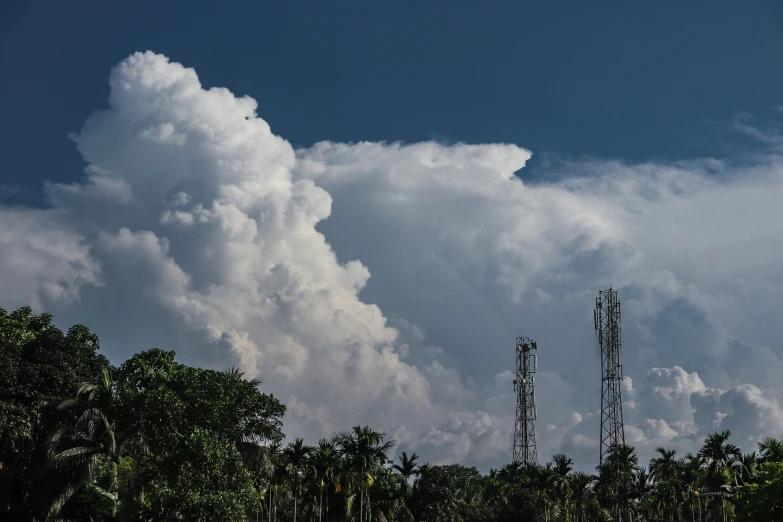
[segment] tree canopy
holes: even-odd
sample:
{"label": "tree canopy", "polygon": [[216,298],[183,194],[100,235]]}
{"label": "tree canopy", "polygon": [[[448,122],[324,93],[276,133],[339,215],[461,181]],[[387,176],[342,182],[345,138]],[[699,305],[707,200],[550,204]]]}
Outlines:
{"label": "tree canopy", "polygon": [[110,521],[133,522],[165,521],[348,522],[586,522],[662,520],[768,522],[783,520],[783,442],[770,436],[759,441],[756,450],[744,455],[727,430],[709,435],[696,453],[679,456],[675,450],[661,447],[645,468],[632,446],[618,446],[593,475],[574,469],[572,458],[560,453],[544,464],[511,463],[487,473],[457,464],[436,465],[420,461],[419,455],[402,452],[396,464],[391,457],[395,442],[368,426],[356,426],[310,445],[295,436],[286,445],[281,423],[286,409],[273,395],[262,393],[260,380],[247,378],[238,370],[219,371],[192,367],[176,362],[174,352],[156,349],[141,351],[115,368],[99,352],[98,338],[85,327],[76,325],[63,334],[46,314],[34,315],[29,307],[9,313],[0,309],[0,454],[0,521]]}

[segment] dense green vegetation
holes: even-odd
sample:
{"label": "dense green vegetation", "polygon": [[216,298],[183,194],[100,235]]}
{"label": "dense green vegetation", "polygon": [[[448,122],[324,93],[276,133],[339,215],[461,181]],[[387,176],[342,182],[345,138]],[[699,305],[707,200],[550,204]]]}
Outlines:
{"label": "dense green vegetation", "polygon": [[697,453],[678,458],[677,453],[660,447],[647,468],[640,466],[634,447],[620,447],[594,476],[573,470],[571,458],[557,454],[545,465],[509,464],[484,476],[476,468],[420,464],[416,455],[401,454],[396,464],[388,459],[393,442],[368,427],[355,427],[309,447],[301,438],[284,446],[281,420],[286,409],[275,397],[259,392],[260,381],[247,380],[237,371],[222,372],[192,368],[175,362],[174,353],[155,349],[142,352],[115,368],[98,351],[98,339],[83,326],[75,326],[63,334],[46,314],[34,315],[28,307],[9,313],[0,309],[0,495],[0,520],[148,521],[383,522],[466,522],[497,521],[594,522],[616,520],[783,521],[783,443],[770,437],[758,444],[758,452],[744,454],[730,442],[730,432],[711,434]]}

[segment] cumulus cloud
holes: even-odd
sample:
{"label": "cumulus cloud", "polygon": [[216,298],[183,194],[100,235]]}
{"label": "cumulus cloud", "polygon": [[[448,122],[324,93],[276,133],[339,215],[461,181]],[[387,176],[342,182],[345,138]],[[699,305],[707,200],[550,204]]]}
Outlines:
{"label": "cumulus cloud", "polygon": [[[541,424],[560,426],[567,411],[596,412],[600,395],[599,364],[590,315],[595,290],[613,281],[623,300],[626,380],[624,390],[628,439],[638,445],[645,460],[655,446],[686,435],[691,446],[713,426],[694,423],[689,400],[701,378],[682,369],[697,370],[716,389],[728,389],[748,382],[767,383],[764,396],[779,397],[782,389],[771,382],[780,363],[779,326],[768,307],[782,312],[772,297],[780,291],[780,269],[776,259],[782,252],[778,201],[783,194],[783,178],[778,157],[771,154],[737,166],[711,159],[662,165],[593,160],[559,165],[552,182],[525,183],[513,174],[524,165],[528,155],[505,145],[443,147],[434,143],[408,145],[375,143],[339,144],[325,142],[298,152],[297,174],[324,187],[335,199],[333,215],[320,226],[337,251],[360,256],[373,274],[364,294],[389,314],[417,318],[434,344],[460,347],[455,366],[478,381],[489,381],[500,368],[511,366],[510,339],[522,333],[539,339],[541,367],[552,369],[561,382],[538,382]],[[564,436],[548,437],[562,430],[546,431],[542,446],[551,453],[558,448],[585,449],[583,466],[594,460],[597,419],[569,428]],[[759,342],[756,352],[766,358],[763,368],[738,343],[739,335]],[[654,386],[646,371],[652,367],[670,381]],[[647,377],[651,384],[636,390],[634,382]],[[487,158],[492,158],[495,172],[485,172]],[[762,325],[753,317],[760,312],[767,320]],[[764,306],[754,304],[750,295],[763,299]],[[441,157],[451,152],[452,165]]]}
{"label": "cumulus cloud", "polygon": [[657,446],[669,446],[685,451],[695,451],[705,434],[715,431],[730,430],[736,442],[747,451],[753,450],[760,434],[772,434],[779,437],[783,430],[783,409],[773,393],[765,395],[757,386],[750,384],[741,384],[725,389],[707,387],[696,372],[688,372],[677,366],[673,368],[653,368],[648,371],[644,380],[645,412],[646,418],[631,426],[632,442],[648,449]]}
{"label": "cumulus cloud", "polygon": [[541,459],[563,449],[574,454],[580,467],[593,468],[598,452],[599,357],[592,330],[592,307],[597,289],[614,282],[623,304],[626,434],[646,459],[656,445],[691,445],[713,428],[732,427],[743,445],[762,435],[780,435],[783,388],[771,372],[783,368],[779,315],[783,310],[782,229],[783,163],[775,151],[740,162],[706,159],[664,164],[595,160],[553,164],[540,182],[524,182],[524,168],[532,153],[514,144],[322,143],[297,151],[257,115],[257,101],[219,88],[204,88],[193,70],[150,52],[131,55],[111,71],[109,108],[93,114],[72,138],[88,166],[79,182],[47,185],[48,210],[0,207],[6,227],[0,232],[1,305],[33,304],[66,322],[88,322],[115,360],[152,345],[175,349],[185,362],[220,367],[239,365],[287,403],[286,431],[313,439],[361,422],[386,430],[404,447],[434,462],[460,461],[485,467],[509,460],[514,417],[513,348],[516,335],[528,335],[539,341],[538,446]]}
{"label": "cumulus cloud", "polygon": [[61,212],[18,208],[0,208],[0,221],[6,225],[0,228],[0,271],[3,275],[1,286],[3,305],[10,307],[31,305],[40,309],[43,303],[72,303],[77,299],[80,287],[86,284],[101,285],[100,263],[90,255],[89,247],[79,232],[63,224]]}

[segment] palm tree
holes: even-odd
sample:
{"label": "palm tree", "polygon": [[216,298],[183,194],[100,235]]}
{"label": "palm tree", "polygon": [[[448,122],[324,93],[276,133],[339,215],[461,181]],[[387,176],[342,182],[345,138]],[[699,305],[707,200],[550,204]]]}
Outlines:
{"label": "palm tree", "polygon": [[270,448],[270,457],[272,465],[271,473],[269,477],[270,483],[270,496],[271,506],[268,515],[270,522],[277,522],[277,509],[279,501],[280,487],[285,485],[287,477],[287,468],[284,456],[278,444],[273,444]]}
{"label": "palm tree", "polygon": [[665,449],[662,447],[658,447],[655,451],[660,454],[660,457],[653,458],[650,463],[649,469],[651,478],[658,480],[668,480],[673,478],[676,476],[678,463],[676,457],[676,450]]}
{"label": "palm tree", "polygon": [[[741,460],[742,456],[740,449],[734,445],[727,442],[732,433],[728,430],[714,433],[707,437],[698,454],[705,459],[706,469],[705,481],[710,493],[720,496],[723,513],[725,516],[724,490],[729,486],[732,475],[732,468],[735,462]],[[717,504],[716,501],[713,505],[713,514],[717,518]]]}
{"label": "palm tree", "polygon": [[638,458],[633,447],[626,445],[619,445],[610,452],[605,460],[599,467],[598,487],[605,502],[611,506],[613,514],[620,517],[624,521],[630,518],[633,495],[634,476],[638,466]]}
{"label": "palm tree", "polygon": [[614,518],[612,513],[601,507],[597,499],[593,498],[587,505],[585,509],[585,514],[588,522],[613,522]]}
{"label": "palm tree", "polygon": [[641,512],[643,516],[650,512],[650,494],[652,489],[650,473],[643,467],[639,467],[634,474],[634,481],[632,491],[632,498],[637,499],[637,512]]}
{"label": "palm tree", "polygon": [[500,468],[502,469],[497,474],[498,479],[505,484],[515,487],[519,487],[530,480],[535,472],[530,464],[524,464],[517,462],[512,462]]}
{"label": "palm tree", "polygon": [[567,499],[569,492],[569,485],[568,476],[573,468],[573,460],[564,454],[555,454],[552,459],[553,469],[555,476],[555,487],[560,504],[560,519],[565,520],[566,515]]}
{"label": "palm tree", "polygon": [[575,504],[575,518],[576,522],[584,522],[584,507],[590,497],[590,486],[594,483],[595,477],[580,471],[572,473],[569,477],[570,492]]}
{"label": "palm tree", "polygon": [[677,478],[678,474],[678,461],[676,458],[676,450],[666,449],[662,447],[658,447],[655,451],[661,456],[653,458],[650,463],[650,477],[655,481],[656,489],[662,501],[664,509],[668,506],[671,518],[674,518],[676,509],[679,515],[679,505],[677,492],[678,482]]}
{"label": "palm tree", "polygon": [[742,455],[740,449],[734,445],[727,442],[732,433],[728,430],[714,433],[708,436],[698,454],[704,459],[707,468],[706,481],[707,485],[713,491],[717,491],[728,484],[730,477],[730,469],[734,462],[741,459]]}
{"label": "palm tree", "polygon": [[484,501],[487,505],[496,506],[503,504],[506,500],[505,494],[505,481],[497,469],[491,469],[484,481]]}
{"label": "palm tree", "polygon": [[734,472],[735,470],[735,478],[734,482],[738,485],[747,485],[754,482],[757,466],[758,458],[756,452],[754,451],[748,454],[744,454],[741,459],[736,462]]}
{"label": "palm tree", "polygon": [[276,513],[277,500],[276,495],[278,485],[281,481],[282,475],[280,468],[281,454],[279,442],[274,442],[265,448],[264,454],[265,458],[262,468],[265,473],[266,487],[268,491],[267,512],[267,522],[272,522],[273,518]]}
{"label": "palm tree", "polygon": [[323,511],[323,497],[325,492],[327,497],[327,514],[329,509],[329,490],[335,483],[340,464],[340,459],[334,442],[326,439],[321,439],[317,447],[314,448],[309,457],[310,463],[309,467],[319,495],[318,518],[321,522]]}
{"label": "palm tree", "polygon": [[549,504],[553,495],[556,490],[556,475],[550,462],[545,467],[537,464],[531,464],[526,466],[526,474],[531,477],[531,482],[534,488],[536,495],[537,504],[543,507],[545,521],[549,522]]}
{"label": "palm tree", "polygon": [[376,469],[387,460],[387,453],[394,445],[394,441],[384,441],[385,435],[374,431],[367,426],[363,427],[356,426],[349,432],[339,432],[335,437],[339,452],[346,458],[346,462],[353,474],[359,491],[360,499],[360,522],[363,521],[365,505],[364,506],[365,493],[368,487],[372,485]]}
{"label": "palm tree", "polygon": [[767,437],[758,442],[759,458],[759,464],[769,462],[783,462],[783,441],[771,437]]}
{"label": "palm tree", "polygon": [[683,490],[683,494],[684,500],[688,500],[691,508],[691,519],[695,520],[695,511],[694,499],[698,499],[699,505],[699,509],[701,512],[701,501],[699,497],[699,490],[704,472],[703,471],[703,457],[687,453],[684,458],[679,461],[679,482]]}
{"label": "palm tree", "polygon": [[380,522],[392,522],[396,521],[405,522],[413,522],[413,516],[406,503],[405,488],[398,475],[394,473],[393,468],[387,467],[381,467],[377,472],[376,480],[373,483],[368,492],[369,503],[376,519]]}
{"label": "palm tree", "polygon": [[399,457],[400,465],[394,464],[393,467],[398,473],[403,486],[406,498],[410,497],[412,490],[411,478],[417,473],[418,465],[414,462],[419,458],[414,452],[409,458],[406,452],[403,452]]}
{"label": "palm tree", "polygon": [[278,450],[278,445],[274,444],[271,446],[262,446],[252,442],[243,442],[235,443],[236,448],[242,457],[246,468],[250,472],[252,479],[252,484],[259,497],[259,503],[257,511],[256,520],[258,521],[259,517],[263,518],[263,505],[267,498],[267,490],[269,493],[269,499],[266,506],[267,514],[267,518],[271,517],[272,491],[272,478],[275,468],[275,463],[274,459]]}
{"label": "palm tree", "polygon": [[[119,428],[113,420],[122,391],[122,382],[115,382],[110,368],[103,368],[97,383],[83,383],[77,386],[75,397],[62,401],[58,408],[64,410],[75,410],[77,417],[73,426],[61,426],[49,436],[46,442],[47,462],[43,473],[55,470],[65,472],[65,481],[46,510],[46,519],[54,519],[74,495],[88,485],[97,494],[114,502],[115,510],[122,507],[121,518],[129,516],[131,497],[119,478],[119,464],[122,458],[128,454],[130,449],[135,448],[141,453],[145,449],[137,425]],[[105,470],[102,477],[101,468]]]}
{"label": "palm tree", "polygon": [[302,438],[297,438],[294,442],[289,444],[282,453],[285,460],[285,464],[286,474],[293,479],[293,488],[294,508],[293,521],[296,522],[297,516],[297,509],[299,492],[299,488],[301,480],[301,476],[307,463],[307,459],[311,449],[309,446],[305,446]]}

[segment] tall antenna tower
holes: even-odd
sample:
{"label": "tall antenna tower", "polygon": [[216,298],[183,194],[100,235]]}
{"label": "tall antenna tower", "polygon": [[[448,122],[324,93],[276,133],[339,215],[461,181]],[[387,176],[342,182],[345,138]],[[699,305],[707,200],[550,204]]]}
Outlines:
{"label": "tall antenna tower", "polygon": [[514,388],[517,395],[517,401],[513,449],[513,461],[519,463],[537,463],[536,442],[534,426],[537,415],[535,403],[535,383],[534,378],[537,367],[537,354],[531,354],[531,350],[537,350],[537,342],[525,337],[517,337],[516,342],[516,378],[514,382]]}
{"label": "tall antenna tower", "polygon": [[594,316],[596,333],[601,351],[602,371],[601,429],[600,440],[600,463],[603,464],[607,457],[620,446],[625,444],[621,389],[621,385],[623,378],[622,366],[620,362],[621,336],[621,330],[620,323],[621,319],[620,304],[616,290],[611,289],[599,291]]}

